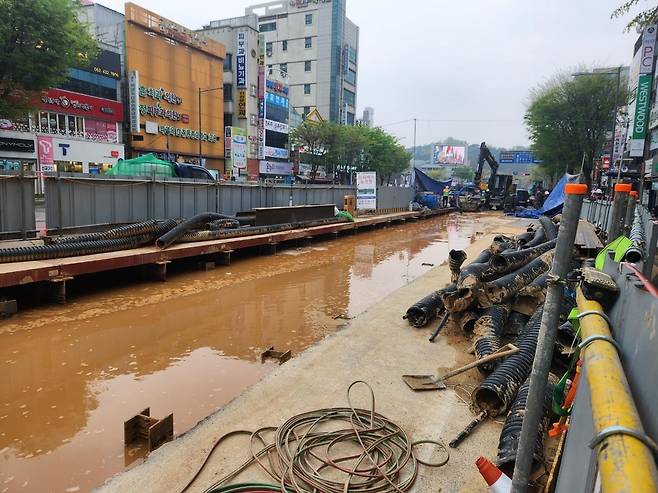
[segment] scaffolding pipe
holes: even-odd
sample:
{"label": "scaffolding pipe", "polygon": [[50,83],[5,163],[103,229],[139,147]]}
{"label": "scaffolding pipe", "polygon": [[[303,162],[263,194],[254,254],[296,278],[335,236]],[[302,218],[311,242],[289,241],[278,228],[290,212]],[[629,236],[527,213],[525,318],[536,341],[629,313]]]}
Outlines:
{"label": "scaffolding pipe", "polygon": [[629,184],[623,183],[619,183],[614,186],[614,191],[615,193],[613,203],[612,219],[607,229],[608,235],[608,242],[613,241],[623,234],[626,211],[628,204],[628,199],[632,186]]}
{"label": "scaffolding pipe", "polygon": [[[593,341],[581,351],[587,384],[590,390],[594,437],[601,434],[604,430],[626,428],[646,436],[636,407],[616,348],[610,342],[601,339]],[[643,441],[628,434],[614,433],[602,439],[597,446],[597,458],[602,493],[626,491],[636,493],[658,492],[658,473],[651,450]],[[613,337],[605,318],[595,315],[584,316],[580,321],[581,336],[583,340],[593,336]],[[580,312],[603,312],[602,306],[596,301],[587,300],[580,289],[577,289],[576,298]]]}
{"label": "scaffolding pipe", "polygon": [[628,204],[626,210],[624,222],[623,234],[628,236],[634,220],[636,204],[636,200],[637,192],[631,191],[628,198]]}
{"label": "scaffolding pipe", "polygon": [[530,478],[533,453],[535,448],[536,435],[543,413],[543,397],[545,393],[559,321],[563,291],[570,268],[570,263],[583,199],[588,190],[585,184],[574,183],[565,185],[565,200],[546,297],[537,345],[530,377],[527,404],[519,441],[519,445],[512,483],[512,493],[522,493],[526,491]]}

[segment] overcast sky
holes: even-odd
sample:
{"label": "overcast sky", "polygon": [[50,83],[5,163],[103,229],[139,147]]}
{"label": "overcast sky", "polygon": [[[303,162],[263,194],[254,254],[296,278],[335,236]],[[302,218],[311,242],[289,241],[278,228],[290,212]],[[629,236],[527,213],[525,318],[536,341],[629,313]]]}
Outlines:
{"label": "overcast sky", "polygon": [[[527,145],[528,137],[522,121],[530,90],[556,73],[581,65],[596,66],[613,66],[630,63],[637,33],[623,34],[626,19],[610,21],[610,13],[623,0],[347,0],[347,16],[360,27],[360,47],[357,101],[360,113],[364,106],[375,107],[375,123],[398,136],[406,147],[413,146],[413,121],[399,122],[417,118],[417,145],[434,142],[450,136],[476,143],[484,141],[496,146]],[[189,28],[198,28],[211,20],[244,15],[244,7],[260,2],[249,0],[134,0],[139,4]],[[100,0],[102,5],[124,12],[123,0]],[[642,7],[651,3],[640,1]]]}

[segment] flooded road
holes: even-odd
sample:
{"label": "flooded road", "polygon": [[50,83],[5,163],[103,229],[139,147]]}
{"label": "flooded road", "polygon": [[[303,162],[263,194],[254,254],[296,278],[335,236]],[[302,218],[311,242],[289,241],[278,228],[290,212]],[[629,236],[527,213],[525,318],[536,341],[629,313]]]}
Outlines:
{"label": "flooded road", "polygon": [[293,356],[345,324],[345,318],[354,317],[385,296],[424,273],[445,261],[450,248],[465,248],[485,227],[472,221],[476,216],[461,217],[454,215],[340,237],[338,241],[315,242],[307,247],[282,250],[275,256],[248,257],[208,272],[186,271],[170,277],[166,283],[129,283],[75,297],[68,305],[29,309],[0,324],[0,493],[15,491],[88,491],[112,475],[142,460],[123,448],[123,422],[148,406],[157,418],[174,413],[175,434],[182,433],[225,404],[274,368],[274,363],[260,363],[260,353],[269,346],[292,350]]}

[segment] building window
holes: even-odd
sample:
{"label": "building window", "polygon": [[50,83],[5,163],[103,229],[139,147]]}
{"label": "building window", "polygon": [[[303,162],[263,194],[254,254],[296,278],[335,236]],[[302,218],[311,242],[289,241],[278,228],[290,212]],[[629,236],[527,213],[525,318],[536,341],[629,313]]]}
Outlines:
{"label": "building window", "polygon": [[259,28],[260,32],[266,32],[275,31],[276,29],[276,22],[271,22],[269,23],[265,23],[260,25]]}
{"label": "building window", "polygon": [[355,116],[354,113],[348,112],[347,111],[346,117],[346,121],[347,125],[354,125],[355,120]]}
{"label": "building window", "polygon": [[343,90],[344,101],[348,106],[355,107],[355,93],[346,89]]}
{"label": "building window", "polygon": [[283,40],[282,43],[282,51],[287,51],[288,47],[288,42],[287,40]]}
{"label": "building window", "polygon": [[303,115],[302,113],[303,118],[305,118],[309,115],[310,111],[310,107],[308,106],[304,106],[303,109]]}
{"label": "building window", "polygon": [[224,125],[227,126],[232,126],[233,124],[233,115],[230,113],[224,113]]}
{"label": "building window", "polygon": [[223,94],[224,92],[223,100],[226,101],[232,101],[233,97],[232,90],[234,85],[230,84],[224,84],[223,87]]}
{"label": "building window", "polygon": [[228,72],[232,71],[232,54],[230,53],[226,53],[223,65],[223,68],[224,72]]}
{"label": "building window", "polygon": [[305,17],[305,23],[306,25],[310,25],[312,24],[312,20],[313,18],[312,14],[306,14]]}
{"label": "building window", "polygon": [[305,61],[304,64],[304,68],[305,72],[311,72],[311,61]]}
{"label": "building window", "polygon": [[305,40],[305,48],[308,49],[312,47],[312,38],[310,37],[306,37]]}
{"label": "building window", "polygon": [[350,68],[345,75],[345,81],[352,84],[352,85],[356,85],[356,72]]}
{"label": "building window", "polygon": [[350,62],[356,64],[357,62],[357,52],[353,47],[349,46],[348,47],[348,58]]}
{"label": "building window", "polygon": [[281,63],[280,66],[280,70],[283,72],[287,73],[288,71],[288,67],[287,63]]}
{"label": "building window", "polygon": [[266,54],[269,58],[270,57],[272,56],[273,48],[273,43],[271,42],[267,42],[266,45]]}
{"label": "building window", "polygon": [[309,95],[307,94],[311,94],[311,84],[304,84],[304,94]]}

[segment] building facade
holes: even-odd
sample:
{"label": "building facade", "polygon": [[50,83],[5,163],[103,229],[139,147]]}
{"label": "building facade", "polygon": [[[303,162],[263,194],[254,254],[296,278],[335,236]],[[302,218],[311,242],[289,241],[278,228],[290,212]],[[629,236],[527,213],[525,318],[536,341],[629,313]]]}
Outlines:
{"label": "building facade", "polygon": [[258,19],[256,15],[212,21],[197,32],[225,45],[226,51],[223,68],[223,85],[226,169],[238,182],[246,178],[257,179],[259,166],[258,147],[259,111],[258,72],[259,68],[258,59]]}
{"label": "building facade", "polygon": [[345,16],[346,0],[292,0],[284,2],[276,1],[254,5],[246,9],[247,15],[258,14],[259,31],[264,37],[266,71],[277,70],[286,73],[291,108],[306,117],[316,107],[323,118],[337,123],[354,124],[357,100],[358,58],[359,28]]}
{"label": "building facade", "polygon": [[224,100],[223,91],[225,47],[220,43],[131,3],[125,3],[125,44],[131,156],[152,152],[167,160],[199,164],[219,174],[225,174],[224,155]]}

